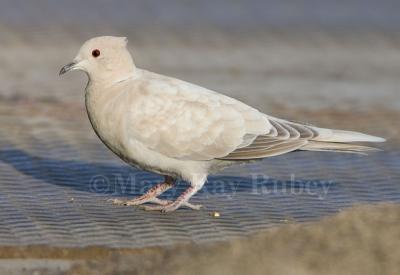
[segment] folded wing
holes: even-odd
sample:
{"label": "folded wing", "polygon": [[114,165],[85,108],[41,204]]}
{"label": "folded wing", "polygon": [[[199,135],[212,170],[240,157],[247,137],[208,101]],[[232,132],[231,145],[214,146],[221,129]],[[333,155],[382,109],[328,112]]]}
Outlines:
{"label": "folded wing", "polygon": [[129,136],[139,141],[148,148],[171,158],[191,160],[208,160],[225,157],[237,149],[251,144],[258,136],[269,133],[272,127],[267,117],[255,109],[238,101],[186,82],[170,78],[156,77],[142,83],[142,95],[135,95],[131,109],[130,119],[128,128]]}
{"label": "folded wing", "polygon": [[272,126],[268,134],[258,136],[251,144],[245,147],[237,149],[221,159],[230,160],[245,160],[269,157],[278,155],[297,150],[322,151],[348,152],[353,153],[359,153],[364,154],[370,151],[375,151],[376,149],[371,147],[352,144],[352,142],[381,142],[386,141],[382,138],[351,131],[338,130],[322,128],[296,122],[289,121],[269,116],[269,121]]}
{"label": "folded wing", "polygon": [[256,159],[279,155],[299,149],[304,150],[354,152],[359,153],[369,151],[370,147],[354,145],[349,143],[358,141],[365,142],[381,142],[385,139],[356,132],[321,128],[309,125],[268,116],[241,102],[231,98],[183,81],[154,74],[149,74],[146,79],[142,80],[140,93],[135,95],[134,103],[132,107],[128,130],[129,134],[148,148],[171,158],[191,160],[209,160],[213,159],[232,160],[245,160]]}

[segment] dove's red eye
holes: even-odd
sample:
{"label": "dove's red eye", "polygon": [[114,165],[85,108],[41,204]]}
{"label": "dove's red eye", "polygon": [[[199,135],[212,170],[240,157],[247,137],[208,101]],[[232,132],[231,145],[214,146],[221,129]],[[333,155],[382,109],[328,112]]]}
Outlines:
{"label": "dove's red eye", "polygon": [[100,50],[96,49],[92,51],[92,56],[96,58],[99,56],[100,56]]}

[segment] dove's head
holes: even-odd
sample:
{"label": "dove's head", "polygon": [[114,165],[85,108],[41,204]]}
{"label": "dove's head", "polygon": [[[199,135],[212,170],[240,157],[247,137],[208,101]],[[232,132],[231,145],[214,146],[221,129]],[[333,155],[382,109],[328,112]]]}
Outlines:
{"label": "dove's head", "polygon": [[135,68],[132,58],[126,46],[128,40],[124,37],[103,36],[94,38],[93,38],[85,42],[80,49],[77,55],[72,62],[64,66],[60,71],[60,75],[73,70],[80,70],[86,72],[91,80],[111,80],[115,78],[120,78],[131,74]]}

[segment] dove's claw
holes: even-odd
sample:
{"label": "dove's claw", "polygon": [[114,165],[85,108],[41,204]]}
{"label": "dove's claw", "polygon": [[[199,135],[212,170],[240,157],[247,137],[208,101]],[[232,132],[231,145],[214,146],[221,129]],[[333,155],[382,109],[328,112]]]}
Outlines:
{"label": "dove's claw", "polygon": [[157,198],[153,198],[150,202],[156,203],[161,205],[153,206],[143,206],[142,209],[149,211],[160,211],[164,213],[170,212],[174,211],[182,206],[186,206],[187,207],[196,210],[198,210],[203,206],[199,205],[194,205],[188,202],[189,198],[198,190],[194,187],[192,186],[187,189],[174,201],[164,201]]}
{"label": "dove's claw", "polygon": [[175,181],[176,180],[171,177],[167,176],[165,176],[165,181],[154,186],[148,190],[145,194],[141,196],[131,200],[127,200],[113,199],[107,200],[117,205],[134,206],[143,204],[157,199],[156,197],[169,189],[175,185]]}
{"label": "dove's claw", "polygon": [[[138,206],[142,209],[151,211],[152,210],[156,210],[160,211],[165,212],[170,212],[177,209],[177,208],[172,210],[168,209],[169,210],[164,211],[164,208],[170,208],[166,206],[173,204],[174,202],[175,201],[168,200],[164,200],[156,198],[153,198],[147,201],[146,201],[135,199],[131,200],[111,199],[107,200],[117,205],[132,206]],[[184,202],[179,206],[184,206],[191,209],[195,210],[199,210],[202,206],[203,205],[198,205],[192,204],[188,202]],[[159,204],[155,206],[143,206],[144,203],[150,203]]]}
{"label": "dove's claw", "polygon": [[167,200],[163,200],[156,198],[153,200],[148,202],[159,204],[157,205],[141,205],[140,208],[147,211],[160,211],[164,213],[169,212],[175,211],[177,209],[182,206],[195,210],[200,210],[202,206],[203,205],[198,205],[192,204],[188,202],[184,202],[181,204],[175,203],[177,202]]}
{"label": "dove's claw", "polygon": [[[157,185],[153,187],[143,195],[137,198],[130,200],[111,199],[110,201],[115,204],[119,205],[134,206],[138,206],[142,209],[148,211],[160,211],[164,213],[170,212],[174,211],[182,206],[195,210],[199,210],[203,205],[195,205],[188,202],[189,199],[196,193],[199,188],[198,186],[192,186],[187,189],[174,201],[168,200],[163,200],[156,197],[170,188],[175,184],[175,180],[173,178],[166,176],[165,178],[165,182]],[[142,205],[146,203],[153,203],[158,205]]]}
{"label": "dove's claw", "polygon": [[191,197],[197,192],[198,188],[195,186],[191,186],[185,190],[173,203],[167,205],[162,211],[165,212],[170,212],[174,211],[179,208],[179,207],[184,205],[187,206],[192,209],[193,209],[197,210],[201,208],[201,205],[192,205],[188,202]]}
{"label": "dove's claw", "polygon": [[[163,200],[158,198],[154,198],[148,203],[152,203],[157,204],[162,206],[166,206],[171,204],[175,202],[174,201],[168,200]],[[191,209],[195,210],[199,210],[202,206],[203,205],[199,205],[193,204],[189,202],[184,202],[179,206],[184,206]]]}

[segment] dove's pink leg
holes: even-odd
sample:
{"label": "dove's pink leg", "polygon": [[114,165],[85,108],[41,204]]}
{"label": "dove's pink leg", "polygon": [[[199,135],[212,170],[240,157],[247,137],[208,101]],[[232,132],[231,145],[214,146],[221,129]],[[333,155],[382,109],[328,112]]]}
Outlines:
{"label": "dove's pink leg", "polygon": [[164,205],[152,206],[143,206],[141,207],[145,210],[153,211],[151,210],[158,210],[162,212],[170,212],[174,211],[180,207],[182,206],[186,206],[192,209],[196,209],[196,210],[200,209],[201,205],[195,205],[191,204],[188,202],[190,198],[200,190],[204,184],[206,179],[206,176],[202,177],[201,177],[199,181],[193,181],[191,182],[191,186],[187,189],[174,201],[168,202],[168,203]]}
{"label": "dove's pink leg", "polygon": [[[150,202],[156,204],[164,206],[168,205],[174,202],[175,201],[168,200],[164,200],[156,198],[153,198]],[[202,206],[203,205],[198,205],[192,204],[189,202],[185,202],[180,206],[184,206],[191,209],[195,210],[199,210]]]}
{"label": "dove's pink leg", "polygon": [[169,176],[165,176],[165,181],[156,185],[151,188],[143,195],[134,199],[123,201],[125,200],[113,199],[112,201],[114,204],[131,206],[134,205],[140,205],[145,203],[150,202],[158,203],[160,200],[156,198],[158,196],[174,186],[175,184],[175,179]]}

